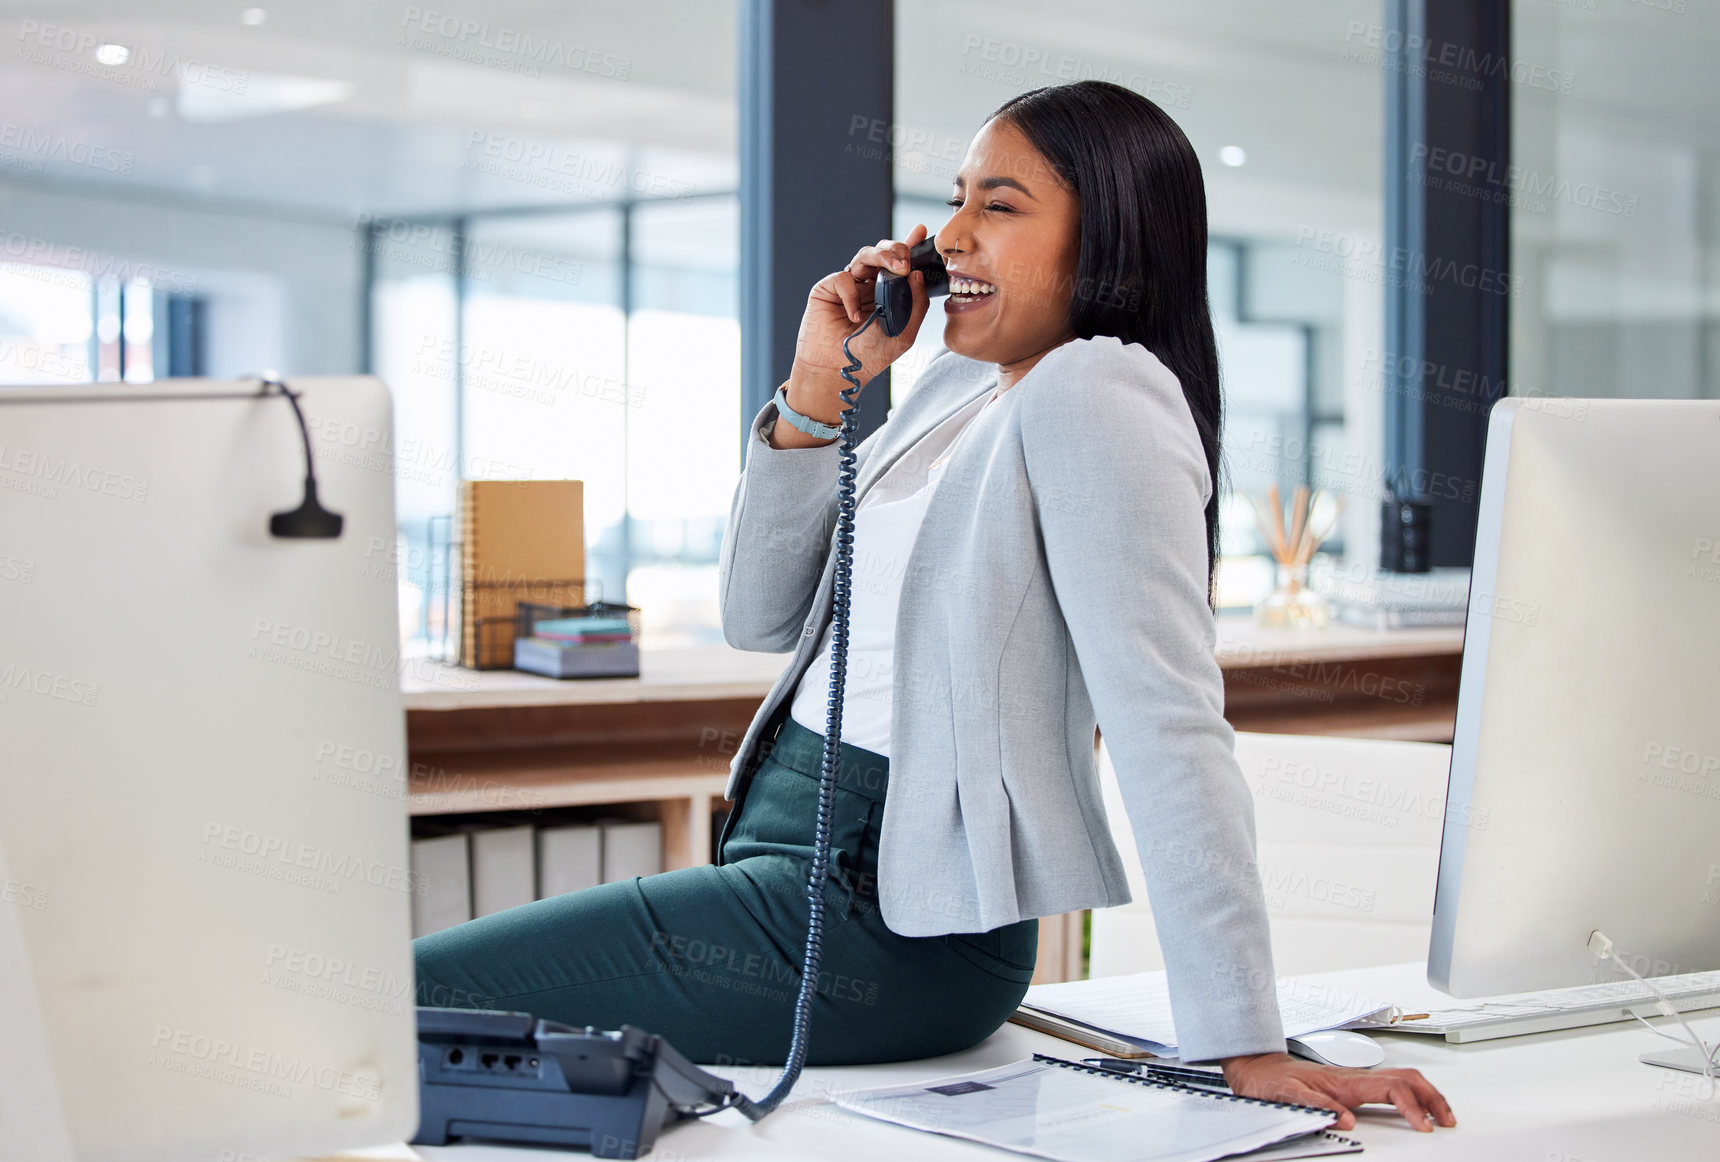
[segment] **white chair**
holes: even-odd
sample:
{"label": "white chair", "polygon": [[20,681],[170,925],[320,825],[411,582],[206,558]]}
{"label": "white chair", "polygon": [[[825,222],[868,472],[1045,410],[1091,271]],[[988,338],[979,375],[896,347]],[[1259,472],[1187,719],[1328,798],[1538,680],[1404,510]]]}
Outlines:
{"label": "white chair", "polygon": [[[1451,750],[1450,745],[1367,739],[1237,732],[1236,757],[1254,796],[1260,865],[1268,905],[1276,971],[1282,976],[1423,960],[1427,952]],[[1143,874],[1108,754],[1101,748],[1101,776],[1112,833],[1128,870],[1133,903],[1092,913],[1090,975],[1097,977],[1163,968]]]}

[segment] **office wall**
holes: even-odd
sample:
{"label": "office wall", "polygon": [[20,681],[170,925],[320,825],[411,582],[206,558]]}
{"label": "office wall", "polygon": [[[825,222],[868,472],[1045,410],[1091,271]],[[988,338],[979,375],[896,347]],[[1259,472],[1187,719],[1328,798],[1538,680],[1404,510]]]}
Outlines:
{"label": "office wall", "polygon": [[285,216],[275,212],[202,205],[151,194],[131,197],[0,180],[0,261],[43,261],[96,275],[143,276],[166,290],[202,295],[208,299],[208,374],[223,378],[267,369],[292,374],[353,373],[361,367],[362,256],[354,227],[338,221]]}

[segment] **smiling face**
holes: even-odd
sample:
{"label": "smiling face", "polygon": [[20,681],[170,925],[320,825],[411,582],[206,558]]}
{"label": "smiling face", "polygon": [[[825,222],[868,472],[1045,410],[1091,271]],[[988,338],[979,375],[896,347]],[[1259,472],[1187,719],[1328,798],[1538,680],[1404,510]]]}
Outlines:
{"label": "smiling face", "polygon": [[959,355],[999,365],[1000,387],[1007,388],[1052,348],[1074,337],[1068,321],[1079,251],[1079,199],[1020,131],[1007,121],[992,120],[983,127],[970,146],[955,181],[952,218],[936,231],[937,247],[949,270],[952,290],[946,307],[945,346]]}

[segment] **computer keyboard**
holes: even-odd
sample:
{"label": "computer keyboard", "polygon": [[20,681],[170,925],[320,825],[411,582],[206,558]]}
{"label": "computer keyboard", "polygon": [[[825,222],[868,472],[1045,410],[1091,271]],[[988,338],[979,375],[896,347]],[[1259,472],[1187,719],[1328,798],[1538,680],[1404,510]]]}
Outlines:
{"label": "computer keyboard", "polygon": [[[1379,1028],[1444,1036],[1447,1041],[1460,1043],[1628,1020],[1635,1014],[1651,1021],[1660,1014],[1653,992],[1643,983],[1629,980],[1528,993],[1514,994],[1421,1012],[1412,1011],[1394,1021],[1376,1020],[1357,1023],[1354,1028]],[[1684,1012],[1720,1007],[1720,972],[1704,972],[1651,979],[1677,1010]]]}

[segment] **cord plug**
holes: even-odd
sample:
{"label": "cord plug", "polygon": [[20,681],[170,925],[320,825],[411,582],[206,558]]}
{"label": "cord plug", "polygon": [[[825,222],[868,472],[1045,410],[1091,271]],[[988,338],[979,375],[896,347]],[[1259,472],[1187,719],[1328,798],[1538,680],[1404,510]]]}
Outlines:
{"label": "cord plug", "polygon": [[1614,946],[1612,940],[1599,930],[1593,930],[1588,940],[1587,947],[1600,960],[1608,959],[1611,955]]}

